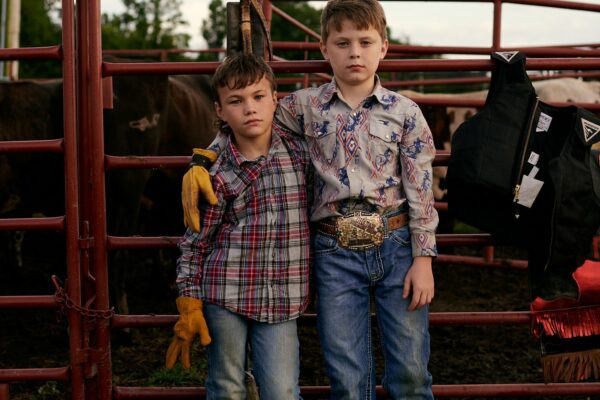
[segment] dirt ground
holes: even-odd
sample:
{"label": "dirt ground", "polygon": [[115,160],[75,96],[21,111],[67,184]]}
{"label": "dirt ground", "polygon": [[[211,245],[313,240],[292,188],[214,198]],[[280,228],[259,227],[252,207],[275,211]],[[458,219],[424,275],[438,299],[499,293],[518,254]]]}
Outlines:
{"label": "dirt ground", "polygon": [[[431,326],[430,330],[432,338],[430,368],[435,384],[517,383],[542,382],[539,345],[532,337],[527,325],[509,325],[483,326],[470,325],[466,326]],[[430,311],[519,311],[528,309],[529,300],[527,272],[522,270],[489,268],[442,264],[435,264],[436,295]],[[66,320],[58,320],[53,310],[0,310],[0,368],[62,367],[68,364],[68,342]],[[193,354],[194,367],[190,373],[177,369],[169,371],[163,368],[164,355],[171,337],[171,328],[133,329],[131,344],[112,346],[113,384],[128,386],[155,386],[159,385],[202,386],[207,360],[198,345]],[[50,276],[55,273],[64,279],[64,267],[59,260],[58,252],[64,245],[55,234],[32,233],[27,235],[24,245],[24,265],[21,269],[8,268],[5,254],[0,255],[0,295],[53,294]],[[130,306],[134,314],[154,313],[158,314],[175,313],[174,299],[176,295],[167,284],[174,267],[156,262],[156,252],[136,252],[137,264],[130,275]],[[302,325],[300,329],[301,347],[301,385],[328,385],[315,327]],[[68,385],[56,381],[10,384],[10,399],[44,400],[69,399]],[[496,257],[518,257],[524,255],[509,248],[497,248]],[[479,251],[471,249],[455,249],[458,254],[473,254]],[[573,400],[592,399],[586,396],[559,398]],[[378,353],[379,379],[381,376],[381,358]],[[547,397],[528,397],[541,400]]]}

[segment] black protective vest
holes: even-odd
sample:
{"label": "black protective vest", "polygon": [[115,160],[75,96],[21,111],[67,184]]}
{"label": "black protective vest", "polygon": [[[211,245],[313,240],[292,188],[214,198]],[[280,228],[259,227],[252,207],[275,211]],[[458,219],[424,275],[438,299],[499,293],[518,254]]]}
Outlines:
{"label": "black protective vest", "polygon": [[504,242],[521,246],[529,249],[529,267],[534,296],[555,297],[561,294],[576,295],[577,291],[570,274],[590,256],[592,239],[600,225],[600,169],[598,156],[590,147],[600,141],[600,119],[588,111],[575,107],[553,107],[538,100],[525,69],[525,56],[521,53],[493,53],[492,58],[495,62],[490,89],[483,109],[457,129],[452,140],[452,150],[447,177],[449,211],[459,219],[494,235]]}

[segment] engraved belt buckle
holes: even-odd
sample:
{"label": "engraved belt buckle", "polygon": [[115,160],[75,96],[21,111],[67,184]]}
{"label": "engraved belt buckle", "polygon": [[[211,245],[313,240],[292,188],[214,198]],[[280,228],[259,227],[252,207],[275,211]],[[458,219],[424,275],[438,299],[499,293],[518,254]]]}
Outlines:
{"label": "engraved belt buckle", "polygon": [[382,217],[378,214],[361,212],[357,212],[340,217],[336,220],[336,232],[339,245],[345,248],[356,250],[363,250],[378,246],[382,244],[384,239],[384,225]]}

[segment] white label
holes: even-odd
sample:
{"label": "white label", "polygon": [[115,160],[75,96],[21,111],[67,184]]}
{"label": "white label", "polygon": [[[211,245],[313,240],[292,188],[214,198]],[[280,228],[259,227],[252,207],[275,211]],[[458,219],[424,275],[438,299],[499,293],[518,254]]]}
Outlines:
{"label": "white label", "polygon": [[541,113],[538,122],[536,129],[536,132],[547,132],[550,126],[552,119],[552,117],[544,113]]}
{"label": "white label", "polygon": [[539,154],[536,153],[532,151],[530,154],[529,159],[528,157],[528,162],[533,165],[536,165],[539,159]]}
{"label": "white label", "polygon": [[539,170],[539,168],[535,166],[533,166],[528,176],[534,179],[537,174]]}
{"label": "white label", "polygon": [[527,176],[523,176],[519,192],[519,198],[515,199],[517,203],[522,205],[530,209],[534,201],[538,195],[542,187],[544,182],[538,180]]}

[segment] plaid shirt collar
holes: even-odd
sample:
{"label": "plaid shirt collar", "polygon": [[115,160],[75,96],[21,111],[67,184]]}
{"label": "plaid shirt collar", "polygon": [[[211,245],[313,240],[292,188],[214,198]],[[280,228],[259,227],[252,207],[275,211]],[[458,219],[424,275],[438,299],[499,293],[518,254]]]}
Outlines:
{"label": "plaid shirt collar", "polygon": [[227,161],[238,168],[243,169],[244,165],[257,163],[262,164],[265,160],[267,161],[271,160],[275,156],[283,156],[287,155],[287,150],[284,146],[278,131],[278,128],[274,125],[272,129],[271,143],[267,157],[261,156],[254,160],[249,160],[238,150],[233,141],[233,134],[228,136],[226,147],[226,154]]}

